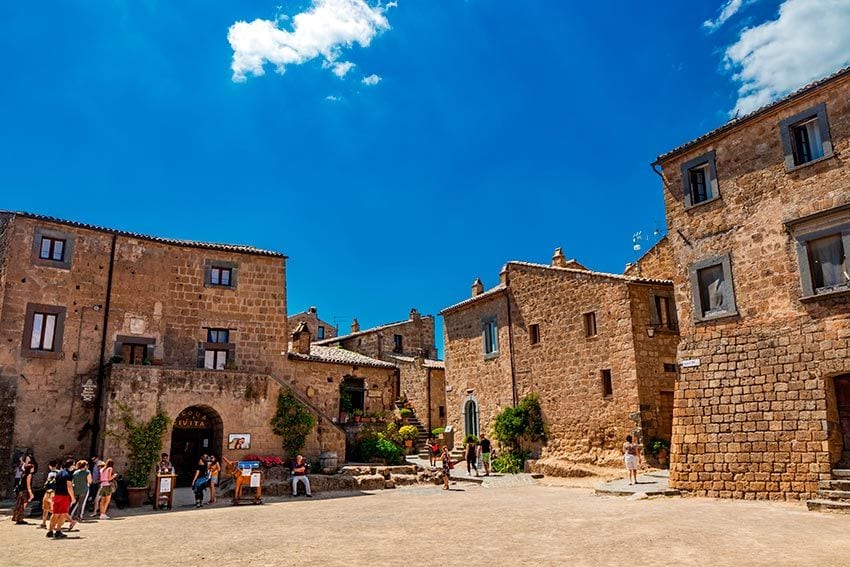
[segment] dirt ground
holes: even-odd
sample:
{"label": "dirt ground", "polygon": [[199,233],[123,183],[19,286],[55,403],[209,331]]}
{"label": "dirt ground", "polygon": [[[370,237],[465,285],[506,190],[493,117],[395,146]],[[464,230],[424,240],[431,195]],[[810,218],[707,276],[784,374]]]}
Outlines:
{"label": "dirt ground", "polygon": [[15,526],[6,516],[0,523],[0,564],[8,566],[57,564],[144,565],[383,565],[409,563],[428,565],[719,565],[850,565],[850,516],[811,513],[801,504],[680,498],[656,498],[644,500],[595,496],[590,489],[570,486],[576,479],[557,479],[536,484],[494,488],[457,482],[450,493],[428,486],[364,493],[292,499],[255,506],[232,507],[228,505],[125,516],[117,510],[114,519],[84,524],[65,541],[48,540],[35,526]]}

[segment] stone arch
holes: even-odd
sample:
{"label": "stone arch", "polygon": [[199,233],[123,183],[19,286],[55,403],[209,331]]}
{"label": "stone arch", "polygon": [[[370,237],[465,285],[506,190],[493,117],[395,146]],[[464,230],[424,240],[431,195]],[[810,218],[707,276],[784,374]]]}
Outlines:
{"label": "stone arch", "polygon": [[189,406],[185,408],[173,417],[171,436],[171,459],[178,475],[177,486],[189,486],[200,456],[204,454],[214,454],[220,461],[223,447],[223,421],[219,413],[211,406],[201,404]]}
{"label": "stone arch", "polygon": [[461,410],[461,414],[463,418],[463,424],[464,440],[468,434],[469,435],[479,436],[479,403],[475,396],[470,392],[463,401]]}
{"label": "stone arch", "polygon": [[834,466],[838,465],[843,468],[850,465],[850,372],[834,373],[826,377],[826,410],[827,418],[826,422],[830,464]]}

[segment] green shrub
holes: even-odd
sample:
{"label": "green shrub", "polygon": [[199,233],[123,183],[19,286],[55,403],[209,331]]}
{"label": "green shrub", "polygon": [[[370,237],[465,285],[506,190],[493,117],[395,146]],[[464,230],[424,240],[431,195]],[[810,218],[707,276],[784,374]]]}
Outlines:
{"label": "green shrub", "polygon": [[517,406],[504,408],[494,419],[493,428],[495,438],[501,443],[509,446],[516,450],[523,450],[523,442],[545,442],[549,436],[539,403],[539,396],[535,394],[529,394],[521,400]]}
{"label": "green shrub", "polygon": [[306,443],[306,438],[316,424],[316,419],[306,406],[289,391],[281,390],[278,397],[276,412],[270,422],[274,433],[282,437],[282,446],[289,458],[294,458]]}
{"label": "green shrub", "polygon": [[146,488],[155,463],[158,461],[163,445],[163,437],[171,420],[162,411],[146,422],[136,420],[130,411],[129,407],[120,403],[118,407],[122,413],[120,420],[124,426],[126,443],[129,450],[129,466],[125,476],[128,486],[135,488]]}
{"label": "green shrub", "polygon": [[492,467],[495,472],[511,474],[516,474],[523,471],[525,462],[530,455],[528,452],[513,452],[509,451],[500,453],[492,463]]}
{"label": "green shrub", "polygon": [[443,427],[439,427],[434,429],[431,432],[434,437],[437,437],[445,432],[445,428]]}
{"label": "green shrub", "polygon": [[418,431],[416,427],[410,425],[406,425],[401,427],[398,431],[399,434],[403,440],[414,440],[418,435]]}
{"label": "green shrub", "polygon": [[663,448],[669,455],[669,442],[659,438],[652,438],[645,446],[645,450],[648,454],[657,455]]}
{"label": "green shrub", "polygon": [[470,434],[465,437],[464,442],[466,444],[471,443],[475,444],[479,443],[479,438],[474,435]]}
{"label": "green shrub", "polygon": [[407,408],[403,408],[399,410],[400,416],[403,418],[410,418],[414,416],[414,412],[411,409]]}
{"label": "green shrub", "polygon": [[403,452],[397,445],[388,439],[380,438],[377,443],[377,456],[385,460],[388,465],[397,465],[401,463],[403,459]]}
{"label": "green shrub", "polygon": [[401,464],[403,457],[403,452],[399,446],[379,433],[377,434],[367,434],[356,441],[353,448],[352,458],[358,462],[372,462],[377,458],[385,460],[387,464],[392,465]]}

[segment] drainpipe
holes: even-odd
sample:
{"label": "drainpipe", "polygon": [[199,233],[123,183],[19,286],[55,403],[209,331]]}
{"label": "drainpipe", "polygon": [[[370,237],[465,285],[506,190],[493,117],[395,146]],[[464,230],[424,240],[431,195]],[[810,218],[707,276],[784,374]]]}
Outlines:
{"label": "drainpipe", "polygon": [[103,402],[105,378],[106,374],[105,353],[108,330],[109,318],[114,267],[117,235],[113,233],[111,243],[110,258],[104,307],[103,323],[97,381],[97,386],[94,403],[94,410],[90,451],[90,455],[98,454],[98,448],[101,425],[101,414]]}
{"label": "drainpipe", "polygon": [[432,430],[433,430],[432,417],[432,408],[431,385],[431,369],[427,367],[426,372],[426,389],[427,393],[428,423],[428,429],[429,437]]}
{"label": "drainpipe", "polygon": [[507,317],[508,335],[510,366],[512,390],[512,405],[516,406],[518,402],[516,377],[514,356],[513,339],[511,316],[510,292],[506,289],[505,298],[506,296]]}

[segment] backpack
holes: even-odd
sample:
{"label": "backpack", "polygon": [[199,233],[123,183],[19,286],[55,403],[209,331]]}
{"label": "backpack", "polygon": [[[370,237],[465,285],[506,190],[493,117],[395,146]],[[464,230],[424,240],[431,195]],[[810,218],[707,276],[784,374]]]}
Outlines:
{"label": "backpack", "polygon": [[47,478],[44,485],[44,489],[47,491],[55,491],[56,485],[57,472],[53,471],[48,473]]}

